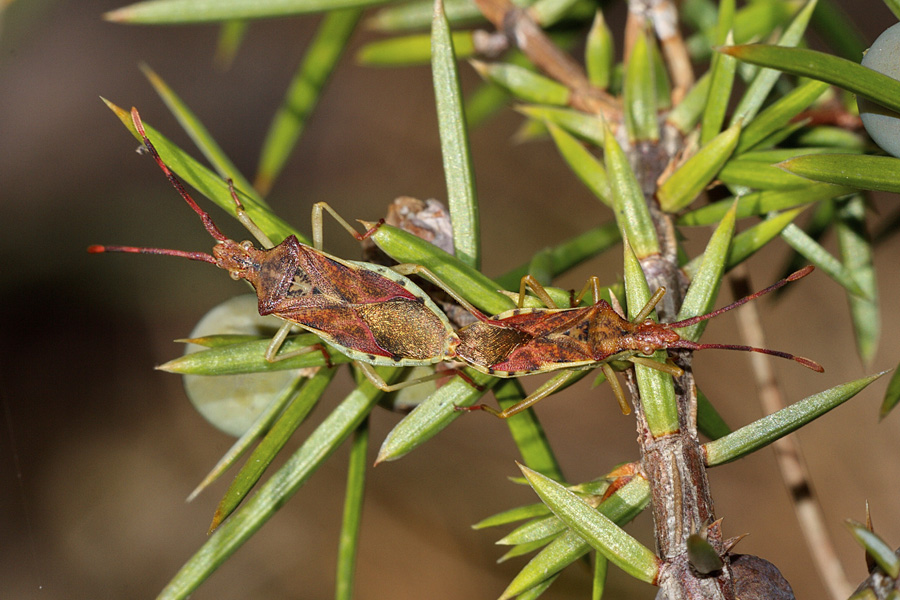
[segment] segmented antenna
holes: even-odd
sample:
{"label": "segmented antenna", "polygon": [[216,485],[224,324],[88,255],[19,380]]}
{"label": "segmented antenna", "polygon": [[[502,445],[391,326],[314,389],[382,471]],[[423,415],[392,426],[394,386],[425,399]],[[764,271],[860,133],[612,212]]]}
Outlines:
{"label": "segmented antenna", "polygon": [[[210,215],[199,206],[176,177],[162,160],[154,146],[147,136],[146,132],[137,109],[132,106],[131,113],[132,119],[136,129],[142,138],[143,147],[154,159],[171,183],[194,212],[200,217],[205,229],[217,242],[226,242],[230,239],[222,233],[214,223]],[[217,265],[217,258],[207,253],[145,247],[102,245],[92,245],[86,250],[90,253],[120,252],[165,255],[185,258]]]}
{"label": "segmented antenna", "polygon": [[824,368],[816,362],[809,359],[784,352],[769,349],[740,345],[717,344],[713,343],[706,344],[702,344],[683,339],[676,342],[668,344],[667,347],[671,349],[687,349],[692,350],[715,349],[735,350],[759,353],[792,360],[810,369],[820,373],[824,372]]}
{"label": "segmented antenna", "polygon": [[715,311],[676,322],[663,324],[666,328],[673,329],[686,327],[710,319],[740,306],[761,296],[776,290],[791,282],[798,280],[810,274],[816,268],[812,265],[797,271],[785,278],[766,288],[749,295]]}
{"label": "segmented antenna", "polygon": [[[814,270],[814,266],[810,265],[767,287],[712,312],[676,322],[660,324],[668,329],[675,329],[690,326],[707,320],[738,307],[761,296],[776,290],[789,283],[805,277]],[[815,361],[788,353],[779,351],[742,345],[736,345],[707,343],[703,344],[682,339],[676,342],[668,344],[668,348],[693,350],[710,349],[721,349],[754,352],[792,360],[816,372],[824,372],[824,368]]]}
{"label": "segmented antenna", "polygon": [[215,257],[209,254],[203,252],[199,252],[184,251],[169,249],[146,247],[120,246],[109,245],[92,245],[87,248],[88,253],[120,252],[163,255],[185,258],[192,260],[205,262],[216,265],[217,261]]}
{"label": "segmented antenna", "polygon": [[205,228],[214,239],[221,242],[227,241],[229,238],[222,233],[212,220],[211,216],[198,205],[186,190],[181,182],[176,177],[162,160],[154,146],[147,136],[139,114],[136,108],[132,106],[131,113],[132,119],[136,129],[141,136],[144,145],[171,183],[190,207],[199,215]]}

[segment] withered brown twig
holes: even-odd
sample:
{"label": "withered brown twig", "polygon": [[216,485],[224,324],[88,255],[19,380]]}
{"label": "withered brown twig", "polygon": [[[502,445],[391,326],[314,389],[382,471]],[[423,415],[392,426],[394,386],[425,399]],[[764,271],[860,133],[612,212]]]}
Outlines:
{"label": "withered brown twig", "polygon": [[[834,600],[847,599],[853,591],[837,554],[832,540],[828,533],[821,506],[811,482],[810,474],[797,437],[792,435],[778,439],[772,444],[781,475],[789,494],[799,523],[814,563],[828,592]],[[785,407],[783,395],[771,364],[765,357],[761,355],[750,359],[762,409],[765,414],[771,414]],[[737,314],[739,329],[744,342],[750,344],[765,344],[765,339],[757,306],[745,305]],[[731,286],[734,294],[739,297],[745,289],[750,289],[746,266],[740,266],[732,271]]]}

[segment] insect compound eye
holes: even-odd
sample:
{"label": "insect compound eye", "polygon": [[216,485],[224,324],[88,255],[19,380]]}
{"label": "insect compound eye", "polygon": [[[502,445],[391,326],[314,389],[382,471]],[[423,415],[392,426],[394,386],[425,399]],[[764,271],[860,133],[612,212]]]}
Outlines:
{"label": "insect compound eye", "polygon": [[654,354],[655,353],[655,349],[653,346],[649,345],[644,345],[641,349],[641,353],[644,355],[649,356]]}
{"label": "insect compound eye", "polygon": [[240,242],[240,247],[244,250],[246,251],[252,249],[254,246],[252,242],[247,240]]}
{"label": "insect compound eye", "polygon": [[241,279],[240,273],[236,270],[229,270],[229,275],[232,279],[236,281]]}
{"label": "insect compound eye", "polygon": [[[861,119],[868,134],[877,145],[893,156],[900,157],[900,115],[893,111],[862,97],[858,97],[857,102]],[[878,37],[866,53],[861,62],[862,65],[892,78],[900,80],[900,22],[887,29]]]}

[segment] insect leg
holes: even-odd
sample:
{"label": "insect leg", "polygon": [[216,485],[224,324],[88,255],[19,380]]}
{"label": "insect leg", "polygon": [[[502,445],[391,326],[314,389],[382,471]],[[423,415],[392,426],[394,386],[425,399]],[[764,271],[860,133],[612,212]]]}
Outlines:
{"label": "insect leg", "polygon": [[526,287],[531,289],[532,291],[541,301],[547,308],[556,309],[558,307],[552,299],[542,284],[539,283],[536,278],[529,274],[521,278],[517,307],[521,309],[524,305],[524,301],[526,293]]}
{"label": "insect leg", "polygon": [[266,250],[275,246],[268,237],[255,223],[246,211],[236,192],[233,182],[230,178],[227,181],[232,199],[234,200],[236,209],[236,217],[241,223],[260,243]]}
{"label": "insect leg", "polygon": [[264,356],[267,362],[276,362],[311,352],[320,351],[325,359],[326,365],[330,368],[332,365],[327,348],[321,343],[311,345],[292,352],[286,352],[279,355],[278,352],[284,343],[294,324],[285,321],[272,338]]}
{"label": "insect leg", "polygon": [[632,323],[639,323],[646,319],[666,293],[666,287],[659,287],[647,303],[636,316],[632,319]]}
{"label": "insect leg", "polygon": [[374,369],[370,364],[357,361],[355,364],[369,381],[377,388],[385,392],[390,392],[409,387],[430,381],[447,377],[453,375],[453,371],[436,372],[425,376],[389,385],[384,380]]}
{"label": "insect leg", "polygon": [[271,340],[269,345],[265,353],[265,358],[267,362],[274,362],[277,360],[276,355],[280,349],[293,326],[293,324],[285,321],[281,326]]}
{"label": "insect leg", "polygon": [[668,362],[664,363],[659,362],[650,358],[637,356],[633,356],[626,359],[634,364],[638,364],[673,376],[678,377],[684,374],[683,370],[679,367]]}
{"label": "insect leg", "polygon": [[[533,292],[547,308],[555,309],[559,307],[553,300],[542,284],[540,284],[532,275],[526,275],[521,278],[519,293],[516,301],[518,308],[523,308],[526,288],[530,288]],[[571,307],[576,307],[589,291],[592,295],[593,303],[596,304],[601,298],[601,291],[600,279],[595,276],[591,276],[588,280],[580,292],[572,298]]]}
{"label": "insect leg", "polygon": [[484,387],[477,384],[467,375],[462,370],[456,369],[450,369],[424,376],[390,385],[385,382],[378,374],[371,365],[357,361],[356,360],[355,364],[369,381],[379,389],[386,392],[390,392],[409,387],[430,381],[454,376],[458,376],[475,389],[479,391],[483,391]]}
{"label": "insect leg", "polygon": [[631,413],[631,408],[626,399],[624,393],[615,373],[611,366],[607,363],[602,363],[600,367],[612,389],[615,397],[624,416]]}
{"label": "insect leg", "polygon": [[532,394],[502,411],[499,411],[490,406],[484,404],[480,404],[466,407],[457,406],[456,410],[470,412],[468,411],[482,410],[502,419],[506,419],[530,407],[568,384],[571,379],[579,375],[579,371],[572,370],[564,372],[557,377],[548,382]]}
{"label": "insect leg", "polygon": [[486,315],[469,302],[431,271],[424,266],[408,263],[404,263],[390,267],[396,272],[402,275],[409,275],[414,274],[420,276],[439,287],[464,308],[481,321],[490,321],[490,317]]}
{"label": "insect leg", "polygon": [[359,241],[366,239],[372,235],[384,221],[380,220],[375,226],[370,228],[364,233],[359,233],[354,226],[353,226],[337,213],[330,205],[325,202],[318,202],[313,205],[311,221],[312,221],[313,247],[317,250],[323,250],[323,210],[327,211],[345,229],[356,239]]}
{"label": "insect leg", "polygon": [[591,292],[594,305],[600,302],[601,296],[601,291],[600,279],[596,276],[591,276],[587,281],[585,285],[579,293],[574,298],[572,304],[572,308],[578,305],[587,293],[589,291]]}

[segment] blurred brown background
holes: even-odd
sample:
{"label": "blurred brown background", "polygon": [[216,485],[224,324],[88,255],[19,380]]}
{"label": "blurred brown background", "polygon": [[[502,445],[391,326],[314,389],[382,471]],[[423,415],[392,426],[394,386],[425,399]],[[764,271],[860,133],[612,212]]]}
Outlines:
{"label": "blurred brown background", "polygon": [[[183,499],[233,441],[200,419],[184,396],[179,378],[151,369],[183,349],[170,340],[184,336],[207,309],[244,289],[210,266],[163,258],[85,254],[89,243],[114,243],[208,250],[211,241],[150,160],[135,155],[136,142],[100,102],[100,94],[125,107],[137,104],[143,116],[186,148],[192,148],[136,67],[145,60],[183,97],[245,174],[252,174],[265,131],[317,20],[293,19],[253,24],[232,70],[224,74],[211,67],[216,27],[130,27],[106,23],[100,16],[122,2],[19,0],[5,12],[0,33],[0,153],[2,355],[0,359],[0,596],[7,598],[152,598],[203,541],[222,483],[188,505]],[[503,551],[492,545],[497,532],[472,532],[468,525],[496,511],[535,500],[530,490],[511,484],[516,454],[502,422],[474,413],[404,459],[370,471],[357,578],[359,598],[495,598],[523,563],[493,564]],[[281,215],[305,228],[313,201],[327,200],[347,217],[376,219],[395,195],[445,198],[429,69],[383,70],[358,67],[348,55],[269,200]],[[570,175],[548,143],[518,145],[510,139],[520,120],[507,112],[472,134],[483,220],[485,273],[499,274],[532,254],[611,217]],[[875,423],[886,380],[800,433],[835,543],[853,581],[864,577],[863,555],[841,524],[845,517],[864,519],[864,501],[870,501],[878,531],[892,544],[900,544],[900,416]],[[345,471],[345,448],[308,482],[287,506],[194,595],[198,598],[331,598]],[[877,248],[885,327],[876,364],[864,368],[855,355],[843,293],[821,274],[794,285],[782,303],[761,302],[770,346],[815,358],[828,370],[820,376],[791,364],[775,365],[790,401],[897,363],[898,240]],[[739,548],[779,564],[800,598],[824,597],[769,449],[712,472],[712,486],[727,535],[752,533]],[[575,482],[597,476],[614,464],[637,458],[633,420],[619,414],[608,390],[583,383],[537,409],[568,476]],[[746,356],[706,351],[695,360],[698,382],[734,427],[761,415],[748,379]],[[870,42],[893,18],[879,1],[847,2]],[[779,242],[750,262],[756,288],[773,281],[786,252]],[[590,273],[611,280],[621,275],[618,251],[564,278],[560,284],[577,288]],[[547,593],[548,598],[586,597],[590,574],[573,567]],[[653,598],[654,590],[612,570],[609,598]],[[372,424],[372,455],[399,416],[376,410]],[[335,227],[326,236],[328,250],[353,259],[359,249]],[[709,341],[737,341],[732,316],[710,325]],[[652,545],[648,515],[630,527],[636,536]],[[897,197],[884,197],[876,204],[882,215],[892,213]],[[216,213],[226,232],[241,237],[239,226]],[[702,248],[709,231],[693,230],[690,244]],[[467,88],[476,81],[464,66]]]}

